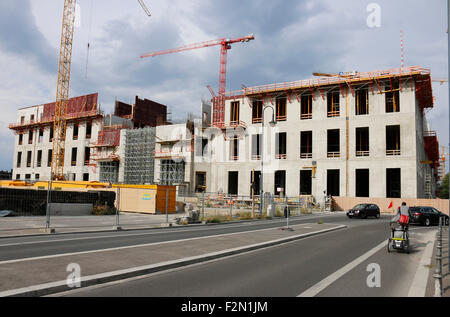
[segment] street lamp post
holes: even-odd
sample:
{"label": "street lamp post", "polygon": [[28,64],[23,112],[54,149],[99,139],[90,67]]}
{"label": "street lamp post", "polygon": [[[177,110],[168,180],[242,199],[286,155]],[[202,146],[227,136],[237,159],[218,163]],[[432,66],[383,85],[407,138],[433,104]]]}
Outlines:
{"label": "street lamp post", "polygon": [[[447,22],[448,26],[447,30],[448,48],[448,72],[450,77],[450,0],[448,0],[447,3]],[[448,238],[449,244],[450,246],[450,223],[449,221]],[[450,128],[449,130],[449,152],[450,150]],[[448,88],[449,90],[449,99],[450,97],[450,84]],[[449,260],[450,262],[450,251],[448,255]],[[449,113],[449,121],[450,119],[450,111]],[[449,209],[450,207],[450,201],[449,203]],[[445,174],[445,169],[444,171],[444,176]]]}
{"label": "street lamp post", "polygon": [[261,152],[261,164],[260,185],[260,215],[262,216],[263,212],[264,198],[263,199],[264,194],[263,185],[263,177],[264,157],[264,145],[263,147],[264,141],[264,113],[267,108],[271,108],[272,110],[272,121],[269,122],[270,126],[273,127],[276,125],[275,115],[275,111],[273,107],[269,105],[265,105],[267,106],[263,106],[262,115],[262,125],[261,142],[260,146]]}

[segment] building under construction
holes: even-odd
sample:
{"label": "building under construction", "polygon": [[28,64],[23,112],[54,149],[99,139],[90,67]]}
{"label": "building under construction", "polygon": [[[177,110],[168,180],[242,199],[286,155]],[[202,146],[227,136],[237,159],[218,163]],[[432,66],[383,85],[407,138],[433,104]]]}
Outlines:
{"label": "building under construction", "polygon": [[[167,107],[153,101],[136,97],[135,103],[131,105],[116,100],[114,114],[105,115],[98,107],[98,93],[69,99],[66,115],[67,123],[65,146],[64,179],[71,181],[97,181],[115,183],[124,181],[124,177],[133,184],[153,183],[153,168],[154,132],[141,132],[154,130],[157,124],[167,124]],[[53,140],[53,126],[55,103],[51,103],[18,109],[17,121],[8,127],[15,132],[15,141],[13,179],[34,181],[39,180],[50,180]],[[153,163],[141,162],[146,155]],[[145,129],[133,131],[138,127],[151,127]]]}
{"label": "building under construction", "polygon": [[214,151],[211,157],[212,165],[202,170],[196,168],[197,180],[206,184],[207,191],[244,195],[251,195],[251,177],[255,180],[253,191],[258,195],[260,191],[261,160],[264,159],[264,191],[277,195],[313,195],[319,200],[326,195],[356,197],[435,198],[436,184],[443,176],[443,167],[440,163],[439,146],[436,133],[431,130],[426,120],[426,112],[433,108],[433,100],[430,70],[418,67],[403,68],[361,73],[357,72],[298,81],[250,87],[213,98],[213,120],[212,124],[216,137],[209,140]]}
{"label": "building under construction", "polygon": [[[205,191],[250,196],[261,192],[259,181],[263,170],[263,191],[282,196],[312,195],[320,202],[326,195],[354,197],[434,198],[438,181],[443,177],[438,139],[427,123],[426,113],[433,108],[433,99],[430,70],[419,67],[404,68],[362,73],[356,72],[298,81],[244,88],[238,91],[227,92],[212,99],[212,106],[202,103],[201,116],[189,119],[183,124],[171,124],[167,122],[167,107],[138,97],[134,105],[116,102],[114,115],[106,116],[97,108],[97,94],[89,95],[71,99],[69,103],[65,171],[69,180],[98,180],[115,183],[177,185],[180,193],[190,194]],[[46,157],[51,158],[52,123],[51,104],[19,109],[17,122],[9,127],[16,132],[13,177],[17,179],[48,179],[50,165]]]}

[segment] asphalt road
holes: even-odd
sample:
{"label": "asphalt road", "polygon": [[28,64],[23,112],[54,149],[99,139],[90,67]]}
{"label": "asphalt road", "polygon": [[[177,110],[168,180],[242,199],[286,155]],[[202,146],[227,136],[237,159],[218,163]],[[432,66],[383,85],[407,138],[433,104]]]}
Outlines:
{"label": "asphalt road", "polygon": [[[386,241],[389,234],[388,222],[390,217],[379,219],[348,219],[343,215],[326,217],[324,221],[347,224],[349,228],[265,249],[191,266],[150,275],[73,291],[58,295],[67,296],[161,296],[202,297],[207,296],[234,297],[297,296],[308,290],[319,282],[331,276],[353,261]],[[317,296],[407,296],[415,273],[422,257],[424,245],[419,238],[434,229],[418,227],[414,227],[411,231],[412,254],[387,253],[387,248],[383,247],[340,277],[325,287]],[[371,263],[378,264],[381,269],[381,280],[380,287],[368,287],[367,280],[369,273],[366,266]],[[241,230],[232,227],[223,230]],[[297,221],[310,222],[306,219]]]}
{"label": "asphalt road", "polygon": [[[4,261],[44,256],[77,252],[89,251],[159,242],[193,238],[198,237],[263,229],[280,227],[286,224],[284,219],[277,219],[279,220],[244,222],[240,223],[205,226],[182,227],[163,229],[154,229],[130,231],[86,233],[27,237],[9,238],[0,238],[0,262]],[[307,215],[291,219],[290,224],[296,224],[316,222],[322,218],[324,222],[331,223],[347,224],[351,226],[358,224],[358,220],[349,221],[343,213],[333,215]],[[384,221],[382,220],[368,219],[375,221]],[[389,216],[383,216],[388,220]]]}

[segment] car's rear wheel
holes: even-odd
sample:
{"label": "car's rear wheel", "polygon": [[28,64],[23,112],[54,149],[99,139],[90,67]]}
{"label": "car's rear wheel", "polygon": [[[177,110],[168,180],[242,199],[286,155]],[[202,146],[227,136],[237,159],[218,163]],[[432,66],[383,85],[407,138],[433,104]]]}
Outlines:
{"label": "car's rear wheel", "polygon": [[428,218],[426,218],[424,222],[425,227],[426,226],[430,226],[431,224],[431,220]]}
{"label": "car's rear wheel", "polygon": [[378,219],[379,217],[380,219],[380,213],[378,212],[375,217]]}

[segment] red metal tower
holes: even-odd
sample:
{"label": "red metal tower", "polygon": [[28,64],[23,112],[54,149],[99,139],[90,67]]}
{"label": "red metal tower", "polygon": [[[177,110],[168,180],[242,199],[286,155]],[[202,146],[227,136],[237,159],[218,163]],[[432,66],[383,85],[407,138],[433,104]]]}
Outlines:
{"label": "red metal tower", "polygon": [[219,96],[213,98],[214,103],[213,110],[213,125],[218,126],[223,125],[224,121],[224,112],[225,98],[224,94],[226,89],[226,78],[227,56],[228,49],[231,49],[231,44],[240,42],[243,43],[253,40],[255,35],[251,34],[242,38],[230,39],[224,38],[215,40],[192,44],[172,49],[155,52],[142,55],[141,58],[151,57],[184,51],[220,45],[221,47],[220,64],[219,87]]}

